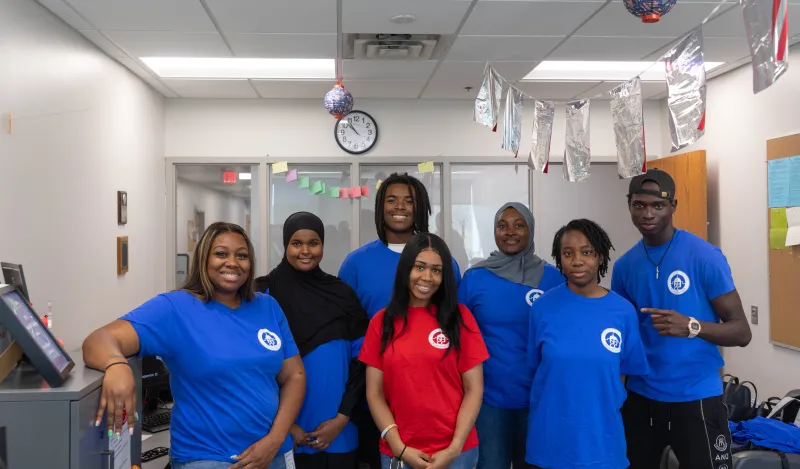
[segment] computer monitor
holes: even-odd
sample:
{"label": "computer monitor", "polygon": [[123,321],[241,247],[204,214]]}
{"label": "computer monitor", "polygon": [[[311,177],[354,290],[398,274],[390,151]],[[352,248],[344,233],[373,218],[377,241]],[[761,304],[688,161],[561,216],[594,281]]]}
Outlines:
{"label": "computer monitor", "polygon": [[166,400],[170,390],[169,378],[169,371],[162,359],[154,355],[142,357],[142,383],[143,399],[146,403],[145,407],[151,410],[155,410],[158,406],[159,400]]}
{"label": "computer monitor", "polygon": [[44,325],[38,315],[32,308],[20,292],[17,286],[11,285],[0,286],[0,321],[5,327],[15,340],[29,360],[51,387],[58,387],[62,385],[74,366],[74,362],[64,349],[60,346],[56,339]]}
{"label": "computer monitor", "polygon": [[4,262],[0,262],[0,268],[2,268],[4,283],[11,285],[16,285],[20,293],[30,302],[30,297],[24,275],[22,265]]}

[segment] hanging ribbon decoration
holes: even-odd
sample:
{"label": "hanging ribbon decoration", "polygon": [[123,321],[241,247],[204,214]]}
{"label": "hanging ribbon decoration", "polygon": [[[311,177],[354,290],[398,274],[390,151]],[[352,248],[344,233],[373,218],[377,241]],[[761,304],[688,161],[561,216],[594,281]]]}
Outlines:
{"label": "hanging ribbon decoration", "polygon": [[563,166],[565,179],[570,182],[583,182],[588,180],[591,155],[590,150],[590,100],[580,100],[567,103],[566,108],[566,147]]}
{"label": "hanging ribbon decoration", "polygon": [[551,101],[544,101],[536,100],[534,104],[533,129],[531,139],[531,148],[528,161],[528,167],[536,171],[548,174],[550,149],[554,121],[555,107],[555,103]]}
{"label": "hanging ribbon decoration", "polygon": [[642,105],[641,82],[638,77],[611,89],[611,111],[617,151],[618,171],[619,178],[629,178],[637,176],[646,172],[646,152]]}
{"label": "hanging ribbon decoration", "polygon": [[788,0],[740,0],[747,36],[751,51],[753,75],[753,93],[757,94],[774,84],[788,70]]}
{"label": "hanging ribbon decoration", "polygon": [[523,93],[510,85],[507,92],[504,114],[504,128],[502,149],[513,152],[516,158],[518,156],[522,127]]}
{"label": "hanging ribbon decoration", "polygon": [[704,135],[706,106],[706,72],[703,53],[703,44],[702,27],[698,27],[664,55],[668,93],[669,124],[672,143],[672,152],[677,151],[695,143]]}
{"label": "hanging ribbon decoration", "polygon": [[484,74],[484,78],[474,105],[474,121],[490,128],[496,133],[498,116],[504,79],[487,63]]}

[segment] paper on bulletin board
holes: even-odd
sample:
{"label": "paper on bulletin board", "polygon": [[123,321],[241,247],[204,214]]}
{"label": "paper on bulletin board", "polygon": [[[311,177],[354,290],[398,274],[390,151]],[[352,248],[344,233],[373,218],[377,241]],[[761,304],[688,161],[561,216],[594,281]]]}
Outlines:
{"label": "paper on bulletin board", "polygon": [[791,157],[768,161],[768,196],[770,208],[800,206],[800,156]]}
{"label": "paper on bulletin board", "polygon": [[115,437],[109,438],[109,451],[113,452],[113,457],[114,469],[130,469],[132,465],[131,456],[131,447],[130,443],[131,439],[129,433],[127,420],[119,431],[120,439]]}
{"label": "paper on bulletin board", "polygon": [[786,209],[787,226],[788,226],[785,242],[785,247],[800,245],[800,207],[791,207]]}
{"label": "paper on bulletin board", "polygon": [[782,207],[778,208],[770,208],[770,228],[773,229],[784,228],[788,228],[787,219],[786,208]]}

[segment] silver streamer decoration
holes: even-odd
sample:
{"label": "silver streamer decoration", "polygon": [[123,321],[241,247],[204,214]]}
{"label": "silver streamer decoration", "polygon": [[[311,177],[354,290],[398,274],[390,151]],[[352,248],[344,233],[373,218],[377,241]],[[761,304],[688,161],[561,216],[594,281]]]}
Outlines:
{"label": "silver streamer decoration", "polygon": [[788,69],[788,0],[740,0],[740,5],[743,11],[744,22],[752,59],[753,79],[753,93],[757,94],[774,84]]}
{"label": "silver streamer decoration", "polygon": [[522,124],[523,98],[523,93],[510,85],[507,92],[504,114],[504,131],[502,149],[514,152],[515,158],[518,154],[521,137]]}
{"label": "silver streamer decoration", "polygon": [[706,73],[703,54],[703,38],[700,26],[664,55],[668,93],[669,122],[673,152],[689,146],[699,140],[704,134],[706,106]]}
{"label": "silver streamer decoration", "polygon": [[566,108],[566,147],[563,166],[565,179],[571,182],[583,182],[589,179],[590,155],[590,100],[580,100],[567,103]]}
{"label": "silver streamer decoration", "polygon": [[533,129],[531,139],[531,149],[529,154],[528,165],[530,169],[544,173],[548,173],[550,148],[553,128],[555,109],[555,102],[536,100],[534,104]]}
{"label": "silver streamer decoration", "polygon": [[640,78],[637,77],[611,90],[611,110],[617,151],[618,171],[620,178],[629,178],[643,174],[646,170],[645,142],[642,105],[641,84]]}
{"label": "silver streamer decoration", "polygon": [[484,78],[475,101],[474,110],[474,121],[478,123],[491,128],[496,131],[498,117],[504,80],[488,63],[484,74]]}

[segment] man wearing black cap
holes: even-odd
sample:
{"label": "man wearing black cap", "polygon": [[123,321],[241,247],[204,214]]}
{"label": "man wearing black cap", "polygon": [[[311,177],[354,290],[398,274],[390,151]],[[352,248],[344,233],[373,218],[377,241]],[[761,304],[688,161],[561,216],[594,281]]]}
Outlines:
{"label": "man wearing black cap", "polygon": [[683,469],[732,469],[727,411],[722,399],[722,383],[719,370],[724,364],[718,346],[745,346],[750,342],[751,333],[727,260],[719,249],[696,236],[673,226],[672,218],[677,206],[674,181],[668,173],[655,168],[631,180],[628,201],[632,222],[644,237],[615,263],[612,279],[612,289],[633,303],[639,313],[640,329],[651,371],[648,376],[630,376],[627,380],[628,396],[622,410],[631,469],[657,469],[663,450],[667,445],[672,447]]}

